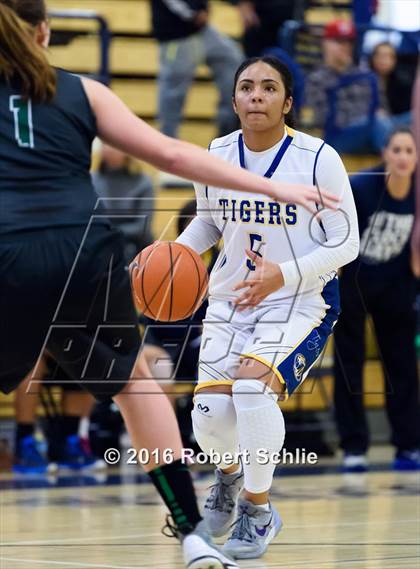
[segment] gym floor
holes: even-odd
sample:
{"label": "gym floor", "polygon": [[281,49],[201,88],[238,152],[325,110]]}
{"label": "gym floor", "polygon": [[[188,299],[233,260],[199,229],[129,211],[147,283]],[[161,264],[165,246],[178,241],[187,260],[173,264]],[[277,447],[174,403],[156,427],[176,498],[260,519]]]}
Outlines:
{"label": "gym floor", "polygon": [[[166,511],[154,489],[135,466],[121,471],[110,471],[95,475],[72,476],[64,473],[58,477],[21,477],[5,474],[0,477],[1,498],[0,505],[1,569],[62,568],[83,569],[181,569],[183,565],[180,548],[175,540],[164,537],[161,533]],[[315,466],[283,468],[273,483],[272,500],[283,518],[284,527],[263,559],[239,562],[244,569],[301,568],[308,566],[314,569],[420,569],[420,473],[395,473],[388,468],[393,452],[388,446],[372,450],[370,473],[342,475],[335,460],[324,460]],[[196,475],[196,489],[202,505],[212,480],[211,475],[201,473]]]}

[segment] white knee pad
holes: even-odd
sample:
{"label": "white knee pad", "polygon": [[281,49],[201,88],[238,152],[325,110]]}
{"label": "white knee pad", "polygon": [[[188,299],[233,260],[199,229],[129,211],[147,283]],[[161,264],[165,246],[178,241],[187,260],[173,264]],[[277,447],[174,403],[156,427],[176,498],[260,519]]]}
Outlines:
{"label": "white knee pad", "polygon": [[[213,451],[221,455],[228,453],[233,455],[238,453],[239,447],[237,429],[237,421],[236,414],[231,395],[216,393],[198,393],[194,399],[194,407],[192,413],[193,432],[198,443],[202,450],[211,456]],[[217,464],[219,468],[224,469],[233,464],[223,463]]]}
{"label": "white knee pad", "polygon": [[282,411],[277,404],[277,395],[265,384],[255,379],[237,379],[233,386],[233,401],[237,415],[238,430],[240,449],[249,459],[244,461],[244,488],[253,493],[260,493],[268,491],[271,487],[275,466],[274,462],[270,460],[265,464],[267,458],[280,451],[284,443],[285,427]]}

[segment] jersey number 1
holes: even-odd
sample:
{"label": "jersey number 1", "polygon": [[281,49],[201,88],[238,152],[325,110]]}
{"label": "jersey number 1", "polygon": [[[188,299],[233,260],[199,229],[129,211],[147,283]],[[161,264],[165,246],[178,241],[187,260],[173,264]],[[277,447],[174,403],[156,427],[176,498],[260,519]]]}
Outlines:
{"label": "jersey number 1", "polygon": [[34,148],[34,142],[32,118],[32,104],[30,99],[26,100],[19,95],[11,95],[9,101],[9,109],[13,114],[14,120],[15,138],[19,147],[26,148]]}

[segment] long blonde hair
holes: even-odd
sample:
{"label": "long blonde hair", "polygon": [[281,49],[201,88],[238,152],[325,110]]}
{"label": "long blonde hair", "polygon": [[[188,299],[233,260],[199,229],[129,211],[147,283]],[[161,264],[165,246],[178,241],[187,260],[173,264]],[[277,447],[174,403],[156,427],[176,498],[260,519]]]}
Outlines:
{"label": "long blonde hair", "polygon": [[48,102],[52,100],[56,91],[56,73],[49,63],[42,47],[35,42],[35,27],[47,19],[46,7],[44,0],[0,0],[0,76],[9,84],[18,89],[25,98],[31,98],[36,102]]}

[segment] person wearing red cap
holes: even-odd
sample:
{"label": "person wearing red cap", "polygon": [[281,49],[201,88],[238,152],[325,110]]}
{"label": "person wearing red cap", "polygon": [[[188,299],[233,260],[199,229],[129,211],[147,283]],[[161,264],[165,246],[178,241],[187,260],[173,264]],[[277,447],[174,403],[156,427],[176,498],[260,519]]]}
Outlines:
{"label": "person wearing red cap", "polygon": [[335,40],[348,41],[353,42],[356,38],[356,30],[354,25],[352,21],[342,20],[334,20],[326,25],[324,32],[324,39],[331,39]]}
{"label": "person wearing red cap", "polygon": [[[380,141],[384,138],[380,118],[372,113],[372,98],[378,94],[376,79],[372,74],[361,70],[353,63],[354,40],[356,39],[356,29],[353,22],[345,20],[333,20],[325,26],[323,38],[323,64],[308,75],[305,87],[305,104],[302,114],[302,120],[306,127],[325,129],[325,140],[340,152],[354,153],[380,151]],[[335,103],[331,102],[335,91]]]}

